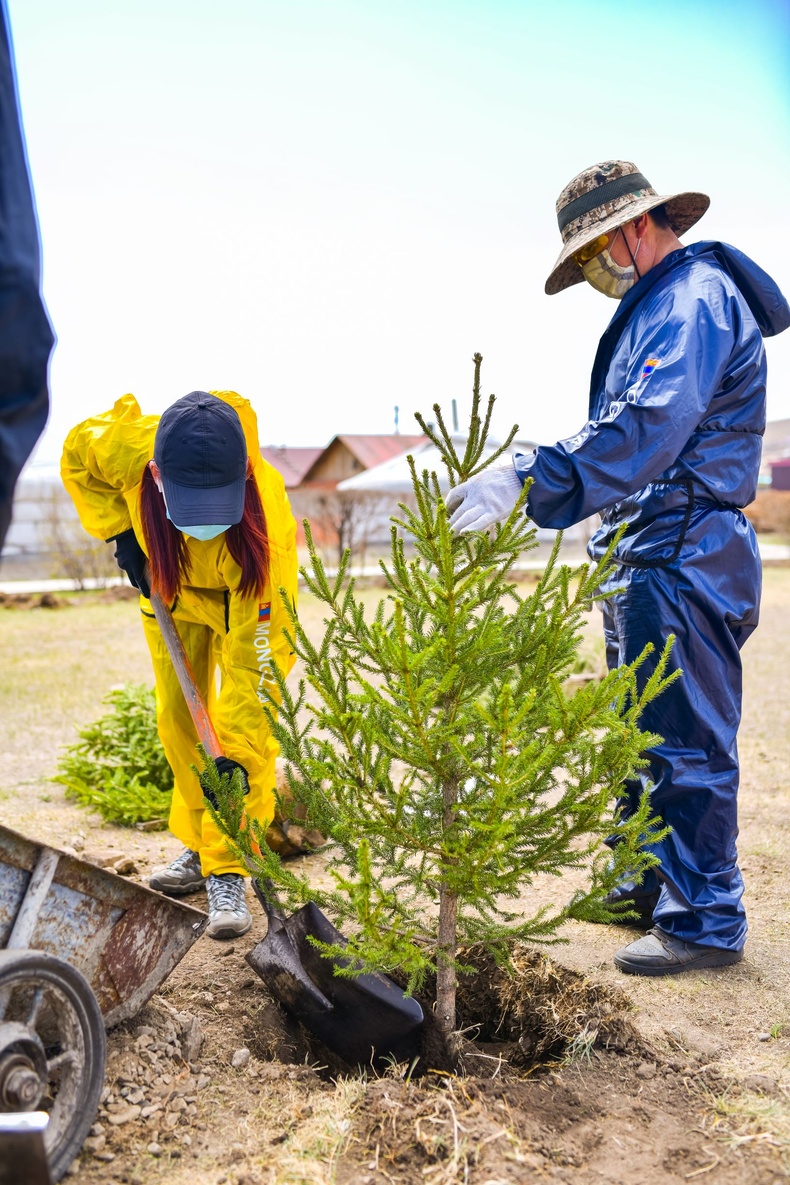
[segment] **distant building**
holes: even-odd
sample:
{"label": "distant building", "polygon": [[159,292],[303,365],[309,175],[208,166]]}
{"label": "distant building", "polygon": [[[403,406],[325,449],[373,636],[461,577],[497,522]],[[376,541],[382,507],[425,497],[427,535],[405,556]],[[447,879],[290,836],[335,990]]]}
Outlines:
{"label": "distant building", "polygon": [[344,435],[336,435],[315,460],[302,479],[302,487],[334,489],[339,482],[372,468],[415,447],[426,439],[421,435]]}
{"label": "distant building", "polygon": [[286,490],[290,491],[298,487],[301,483],[306,473],[317,459],[325,450],[321,447],[262,446],[260,451],[263,458],[273,466],[284,478]]}
{"label": "distant building", "polygon": [[29,557],[47,552],[50,546],[49,533],[49,522],[53,505],[58,505],[63,515],[76,520],[76,511],[62,484],[58,465],[32,465],[26,467],[19,478],[15,491],[12,520],[2,552],[4,559]]}
{"label": "distant building", "polygon": [[790,456],[771,463],[771,488],[780,491],[790,491]]}
{"label": "distant building", "polygon": [[314,540],[331,560],[338,562],[346,548],[350,549],[355,562],[363,562],[369,546],[389,539],[389,517],[396,509],[397,500],[366,493],[346,493],[338,490],[338,484],[377,466],[423,443],[423,436],[393,434],[383,435],[362,435],[342,434],[334,437],[305,473],[298,488],[289,491],[291,505],[299,526],[299,542],[303,539],[302,519],[309,519]]}
{"label": "distant building", "polygon": [[777,462],[786,458],[790,457],[790,417],[785,419],[769,421],[766,426],[762,444],[761,474],[766,480],[770,480],[772,466]]}

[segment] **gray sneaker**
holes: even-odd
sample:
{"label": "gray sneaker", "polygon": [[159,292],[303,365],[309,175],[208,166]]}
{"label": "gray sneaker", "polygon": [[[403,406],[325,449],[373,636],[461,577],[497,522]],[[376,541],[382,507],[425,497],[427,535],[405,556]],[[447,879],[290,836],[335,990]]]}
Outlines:
{"label": "gray sneaker", "polygon": [[231,939],[244,935],[251,928],[252,920],[250,912],[245,902],[246,881],[241,875],[233,873],[209,875],[207,882],[207,890],[209,909],[209,921],[206,931],[207,935],[215,939]]}
{"label": "gray sneaker", "polygon": [[182,853],[165,868],[154,872],[149,879],[149,885],[152,889],[173,897],[191,894],[203,888],[207,880],[202,875],[199,853],[186,848]]}

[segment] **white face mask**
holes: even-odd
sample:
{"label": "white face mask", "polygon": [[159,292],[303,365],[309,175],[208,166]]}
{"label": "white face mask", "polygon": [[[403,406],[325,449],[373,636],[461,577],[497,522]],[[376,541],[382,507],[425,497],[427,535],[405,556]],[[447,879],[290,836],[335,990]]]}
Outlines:
{"label": "white face mask", "polygon": [[631,264],[623,267],[614,261],[608,249],[605,248],[581,266],[585,278],[596,290],[613,299],[621,299],[636,282],[638,278],[636,271],[635,262],[642,240],[639,239]]}

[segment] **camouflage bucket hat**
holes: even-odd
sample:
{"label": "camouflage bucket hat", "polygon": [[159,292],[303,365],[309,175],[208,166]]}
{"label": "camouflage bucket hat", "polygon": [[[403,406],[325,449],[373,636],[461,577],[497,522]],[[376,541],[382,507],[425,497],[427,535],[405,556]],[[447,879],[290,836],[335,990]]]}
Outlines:
{"label": "camouflage bucket hat", "polygon": [[598,237],[659,206],[665,206],[669,222],[676,235],[680,236],[699,220],[709,207],[710,198],[703,193],[689,192],[672,195],[659,195],[632,162],[614,160],[597,164],[582,171],[563,189],[556,203],[557,218],[564,246],[545,285],[545,292],[551,295],[584,280],[583,272],[573,258],[574,254]]}

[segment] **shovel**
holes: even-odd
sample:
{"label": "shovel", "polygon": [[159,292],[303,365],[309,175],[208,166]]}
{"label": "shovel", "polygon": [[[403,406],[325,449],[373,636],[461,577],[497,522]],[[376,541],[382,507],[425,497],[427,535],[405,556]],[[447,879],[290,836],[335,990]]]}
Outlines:
{"label": "shovel", "polygon": [[[283,915],[270,881],[263,884],[253,878],[252,887],[268,918],[268,933],[245,958],[264,982],[275,999],[323,1043],[350,1064],[376,1064],[387,1058],[407,1062],[419,1053],[420,1033],[424,1020],[422,1008],[414,998],[406,996],[394,981],[380,973],[363,973],[347,979],[337,975],[334,970],[353,967],[352,959],[323,957],[310,939],[337,946],[348,945],[343,936],[311,901],[289,917]],[[215,759],[224,755],[169,608],[158,593],[152,591],[150,600],[200,741],[209,757]]]}

